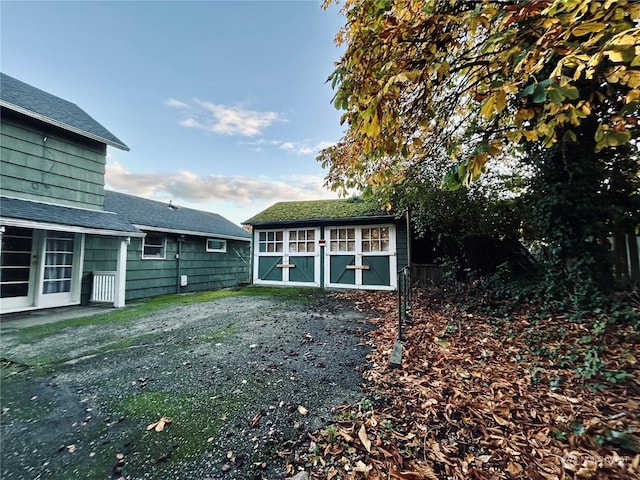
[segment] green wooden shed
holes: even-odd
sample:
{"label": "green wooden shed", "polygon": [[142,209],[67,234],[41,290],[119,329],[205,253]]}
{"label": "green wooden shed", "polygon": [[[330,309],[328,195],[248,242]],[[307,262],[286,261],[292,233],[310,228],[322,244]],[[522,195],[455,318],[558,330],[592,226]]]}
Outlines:
{"label": "green wooden shed", "polygon": [[377,290],[395,290],[397,286],[397,271],[408,265],[407,227],[405,222],[382,210],[375,204],[356,197],[349,199],[288,202],[276,203],[243,223],[252,227],[253,256],[252,261],[253,283],[260,285],[312,286],[316,287]]}

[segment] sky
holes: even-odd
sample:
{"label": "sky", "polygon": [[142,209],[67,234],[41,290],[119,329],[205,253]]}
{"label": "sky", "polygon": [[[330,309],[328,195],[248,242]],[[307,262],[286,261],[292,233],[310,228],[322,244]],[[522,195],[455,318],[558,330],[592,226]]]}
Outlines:
{"label": "sky", "polygon": [[323,11],[320,1],[306,0],[272,1],[25,1],[1,0],[0,5],[0,69],[4,73],[78,105],[130,148],[128,152],[111,147],[107,148],[106,187],[113,190],[219,214],[238,225],[278,201],[337,198],[336,194],[323,187],[326,172],[316,159],[320,150],[340,140],[346,128],[340,125],[341,112],[332,107],[333,89],[326,81],[344,49],[335,45],[334,37],[344,22],[337,5]]}

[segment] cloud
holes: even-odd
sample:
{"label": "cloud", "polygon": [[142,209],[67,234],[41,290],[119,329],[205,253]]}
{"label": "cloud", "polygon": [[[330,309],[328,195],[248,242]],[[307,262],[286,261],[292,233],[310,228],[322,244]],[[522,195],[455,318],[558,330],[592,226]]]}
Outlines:
{"label": "cloud", "polygon": [[187,109],[189,108],[189,105],[185,103],[172,98],[168,98],[170,99],[165,100],[164,104],[166,105],[174,108]]}
{"label": "cloud", "polygon": [[336,198],[335,194],[325,189],[323,176],[297,175],[276,179],[266,177],[252,178],[244,176],[230,176],[214,175],[200,176],[192,172],[181,170],[174,173],[150,174],[135,174],[127,171],[120,162],[107,163],[106,178],[107,187],[121,192],[143,197],[159,199],[167,197],[187,203],[208,203],[218,201],[225,201],[243,207],[262,202],[291,201],[330,198]]}
{"label": "cloud", "polygon": [[239,105],[231,106],[206,101],[196,100],[189,103],[170,98],[164,101],[165,106],[177,109],[182,116],[179,124],[188,128],[194,128],[209,132],[225,135],[237,135],[251,137],[262,135],[265,129],[277,122],[286,121],[279,113],[269,111],[261,112],[245,108]]}
{"label": "cloud", "polygon": [[259,139],[251,142],[244,142],[252,147],[256,151],[261,151],[263,146],[272,146],[296,155],[318,155],[323,149],[333,145],[335,142],[322,141],[318,142],[303,141],[301,142]]}

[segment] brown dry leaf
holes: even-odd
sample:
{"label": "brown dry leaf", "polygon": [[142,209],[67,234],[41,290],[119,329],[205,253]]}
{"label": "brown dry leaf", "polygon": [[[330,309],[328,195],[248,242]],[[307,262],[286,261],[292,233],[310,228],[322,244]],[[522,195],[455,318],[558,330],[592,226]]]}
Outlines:
{"label": "brown dry leaf", "polygon": [[253,428],[257,427],[261,419],[266,413],[264,410],[262,410],[256,414],[250,421],[248,425],[250,427],[248,428]]}
{"label": "brown dry leaf", "polygon": [[492,415],[495,421],[500,425],[504,426],[508,426],[510,422],[498,416],[494,413]]}
{"label": "brown dry leaf", "polygon": [[523,467],[517,463],[513,462],[509,462],[507,466],[507,471],[513,475],[520,475],[523,471]]}
{"label": "brown dry leaf", "polygon": [[163,416],[161,419],[148,425],[146,428],[147,431],[151,430],[155,430],[156,432],[160,432],[164,430],[166,424],[168,424],[172,423],[172,418]]}
{"label": "brown dry leaf", "polygon": [[339,428],[338,430],[338,434],[343,437],[345,441],[349,443],[353,442],[354,438],[350,435],[349,431],[343,428]]}
{"label": "brown dry leaf", "polygon": [[330,480],[339,473],[338,472],[334,467],[331,467],[327,473],[327,480]]}
{"label": "brown dry leaf", "polygon": [[160,419],[157,423],[154,429],[156,432],[160,432],[164,430],[165,425],[165,421],[162,419]]}
{"label": "brown dry leaf", "polygon": [[369,471],[373,469],[372,465],[368,465],[363,462],[360,460],[358,460],[353,470],[354,472],[358,472],[363,473],[364,478],[368,478]]}
{"label": "brown dry leaf", "polygon": [[362,443],[365,448],[366,448],[367,452],[371,452],[371,442],[368,437],[366,429],[364,424],[363,423],[360,429],[359,428],[358,436]]}

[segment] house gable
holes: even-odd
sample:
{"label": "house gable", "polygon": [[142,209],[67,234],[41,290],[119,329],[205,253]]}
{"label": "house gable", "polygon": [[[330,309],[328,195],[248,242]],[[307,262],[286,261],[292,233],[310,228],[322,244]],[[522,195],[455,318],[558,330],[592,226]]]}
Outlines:
{"label": "house gable", "polygon": [[0,183],[5,196],[88,209],[103,210],[104,182],[107,144],[128,151],[127,146],[76,105],[4,74],[0,74],[0,164]]}

